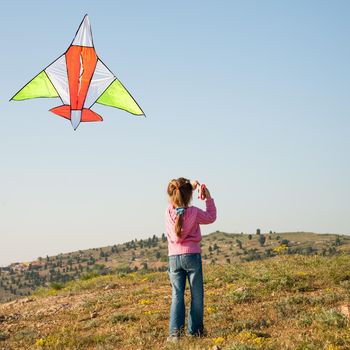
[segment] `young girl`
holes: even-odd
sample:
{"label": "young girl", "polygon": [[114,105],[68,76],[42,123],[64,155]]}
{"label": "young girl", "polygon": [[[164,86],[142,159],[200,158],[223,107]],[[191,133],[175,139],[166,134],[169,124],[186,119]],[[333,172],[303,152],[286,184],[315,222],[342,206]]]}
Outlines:
{"label": "young girl", "polygon": [[216,220],[216,209],[214,201],[211,197],[209,191],[205,188],[206,207],[205,211],[193,206],[189,206],[192,198],[192,193],[197,188],[198,180],[192,183],[187,179],[183,178],[179,178],[170,181],[167,190],[169,197],[169,205],[166,211],[166,229],[168,244],[169,265],[168,272],[172,286],[172,302],[170,312],[169,336],[167,341],[178,341],[180,334],[184,332],[185,316],[185,307],[184,296],[186,281],[187,277],[190,286],[191,294],[191,303],[188,318],[188,335],[202,336],[204,331],[203,319],[204,307],[204,295],[201,251],[200,242],[202,238],[199,224],[210,224]]}

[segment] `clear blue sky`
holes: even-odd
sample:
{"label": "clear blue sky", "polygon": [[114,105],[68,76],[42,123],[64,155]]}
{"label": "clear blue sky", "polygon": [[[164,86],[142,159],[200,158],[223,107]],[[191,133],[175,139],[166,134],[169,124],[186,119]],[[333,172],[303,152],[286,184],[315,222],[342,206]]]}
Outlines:
{"label": "clear blue sky", "polygon": [[[218,220],[209,227],[202,228],[204,234],[218,229],[230,232],[254,232],[258,226],[264,231],[287,231],[302,230],[350,234],[350,136],[350,1],[272,1],[142,1],[135,1],[37,1],[7,2],[2,4],[0,27],[1,44],[0,127],[1,170],[0,175],[0,265],[57,253],[122,242],[164,232],[165,188],[170,178],[182,176],[206,182],[218,204]],[[67,121],[47,111],[60,103],[58,99],[41,99],[8,103],[9,97],[67,49],[85,13],[90,17],[97,54],[132,93],[147,115],[146,120],[106,106],[93,107],[105,118],[103,123],[82,123],[75,133]]]}

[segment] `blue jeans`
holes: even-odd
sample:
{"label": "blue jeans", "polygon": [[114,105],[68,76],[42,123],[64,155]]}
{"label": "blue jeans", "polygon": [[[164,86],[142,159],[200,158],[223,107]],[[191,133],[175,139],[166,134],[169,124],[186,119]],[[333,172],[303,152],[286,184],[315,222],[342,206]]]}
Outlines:
{"label": "blue jeans", "polygon": [[188,333],[194,335],[202,335],[204,327],[203,326],[204,292],[203,283],[202,260],[200,253],[188,253],[190,254],[185,254],[169,256],[168,274],[172,285],[172,300],[170,312],[170,319],[169,330],[170,336],[178,336],[183,332],[185,323],[185,306],[184,295],[186,283],[186,278],[188,278],[191,292],[191,302],[188,317]]}

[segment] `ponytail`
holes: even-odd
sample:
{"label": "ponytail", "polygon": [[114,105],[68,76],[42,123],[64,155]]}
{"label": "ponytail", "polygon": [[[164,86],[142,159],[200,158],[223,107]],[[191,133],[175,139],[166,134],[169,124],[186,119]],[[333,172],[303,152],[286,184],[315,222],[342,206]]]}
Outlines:
{"label": "ponytail", "polygon": [[181,238],[181,232],[183,224],[183,215],[185,210],[188,206],[192,198],[192,192],[193,188],[189,180],[184,178],[177,179],[171,180],[168,186],[167,192],[175,209],[182,209],[177,213],[175,223],[175,232],[177,237]]}
{"label": "ponytail", "polygon": [[179,238],[181,237],[181,233],[183,222],[183,215],[177,215],[175,223],[175,232],[177,237]]}

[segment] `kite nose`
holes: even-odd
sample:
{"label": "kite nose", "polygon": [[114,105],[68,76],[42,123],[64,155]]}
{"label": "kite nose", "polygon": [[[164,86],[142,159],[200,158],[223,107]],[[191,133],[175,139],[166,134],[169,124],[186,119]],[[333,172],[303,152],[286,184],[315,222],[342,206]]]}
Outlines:
{"label": "kite nose", "polygon": [[76,130],[79,125],[81,121],[82,110],[71,110],[71,123],[74,130]]}
{"label": "kite nose", "polygon": [[89,19],[88,15],[85,15],[83,20],[78,30],[74,39],[73,40],[72,45],[77,46],[89,47],[93,47],[93,41],[91,28]]}

